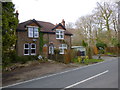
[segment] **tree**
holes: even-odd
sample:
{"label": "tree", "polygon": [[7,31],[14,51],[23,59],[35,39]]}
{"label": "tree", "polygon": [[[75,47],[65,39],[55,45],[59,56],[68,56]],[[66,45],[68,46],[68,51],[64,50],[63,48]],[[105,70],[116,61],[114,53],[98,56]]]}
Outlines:
{"label": "tree", "polygon": [[17,40],[16,35],[16,29],[18,24],[18,20],[15,13],[14,14],[15,10],[14,5],[12,2],[3,2],[2,5],[2,47],[3,61],[5,62],[6,59],[4,59],[9,57],[5,55],[10,55],[10,53],[14,48],[12,47],[14,47],[16,43],[16,38]]}
{"label": "tree", "polygon": [[16,35],[15,35],[17,24],[18,26],[18,20],[15,16],[14,10],[15,12],[14,5],[12,2],[3,2],[2,5],[2,41],[3,51],[9,51],[11,48],[16,42]]}
{"label": "tree", "polygon": [[87,47],[88,45],[83,39],[82,42],[82,46]]}
{"label": "tree", "polygon": [[111,42],[112,38],[116,37],[117,39],[117,28],[116,30],[117,26],[117,7],[116,3],[102,2],[104,3],[97,3],[96,12],[97,17],[101,19],[102,21],[102,27],[104,28],[100,29],[106,31],[106,39],[107,37],[106,42],[107,40],[106,44],[107,42],[110,47],[112,44]]}

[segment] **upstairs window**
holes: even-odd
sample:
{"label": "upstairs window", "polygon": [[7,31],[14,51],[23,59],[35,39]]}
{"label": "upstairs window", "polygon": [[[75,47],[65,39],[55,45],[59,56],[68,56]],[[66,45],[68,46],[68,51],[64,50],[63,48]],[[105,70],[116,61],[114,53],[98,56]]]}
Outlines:
{"label": "upstairs window", "polygon": [[56,30],[56,39],[64,39],[64,30]]}
{"label": "upstairs window", "polygon": [[28,26],[28,37],[34,38],[38,38],[39,36],[38,27],[34,27],[30,26],[32,27]]}

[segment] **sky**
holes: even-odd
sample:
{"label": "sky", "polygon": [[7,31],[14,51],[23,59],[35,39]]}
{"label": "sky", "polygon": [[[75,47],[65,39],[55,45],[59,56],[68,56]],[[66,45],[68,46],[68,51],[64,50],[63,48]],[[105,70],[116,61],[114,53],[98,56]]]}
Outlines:
{"label": "sky", "polygon": [[35,20],[50,22],[54,24],[59,23],[64,19],[66,23],[70,22],[74,23],[79,17],[89,14],[91,14],[93,9],[96,7],[96,2],[100,2],[102,0],[12,0],[12,1],[15,5],[15,9],[18,10],[19,14],[19,21],[22,22],[32,19],[37,19]]}

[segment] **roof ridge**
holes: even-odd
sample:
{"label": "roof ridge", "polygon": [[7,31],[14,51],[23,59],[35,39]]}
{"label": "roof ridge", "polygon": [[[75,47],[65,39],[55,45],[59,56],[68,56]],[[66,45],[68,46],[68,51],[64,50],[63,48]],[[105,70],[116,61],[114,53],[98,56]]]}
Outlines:
{"label": "roof ridge", "polygon": [[55,25],[53,23],[45,21],[43,21],[35,20],[38,22],[49,23]]}

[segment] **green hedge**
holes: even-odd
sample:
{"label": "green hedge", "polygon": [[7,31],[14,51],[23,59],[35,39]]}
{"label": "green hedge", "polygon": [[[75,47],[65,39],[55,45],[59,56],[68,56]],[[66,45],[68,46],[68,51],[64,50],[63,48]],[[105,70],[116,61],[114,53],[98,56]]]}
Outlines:
{"label": "green hedge", "polygon": [[38,55],[34,56],[17,56],[16,52],[14,51],[12,51],[8,53],[4,53],[2,56],[2,63],[4,67],[7,66],[8,66],[12,63],[22,63],[23,64],[27,62],[28,61],[37,60]]}

